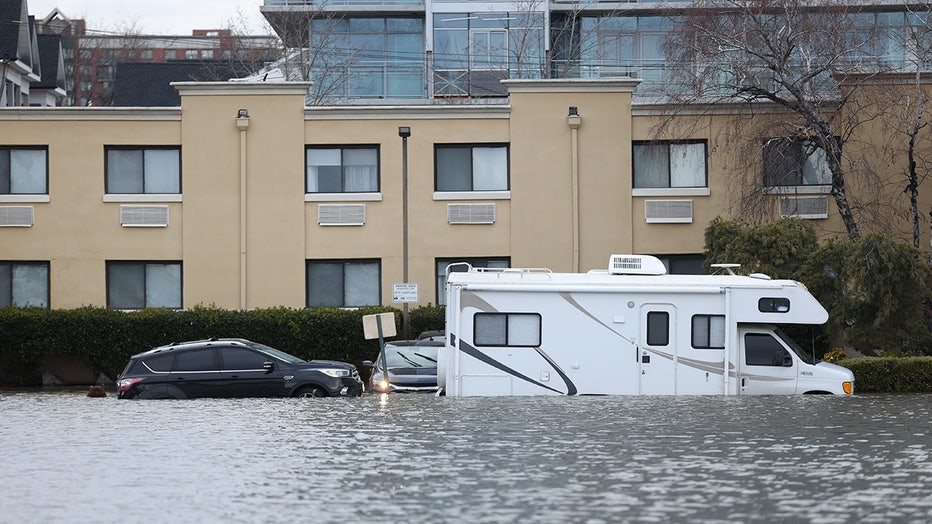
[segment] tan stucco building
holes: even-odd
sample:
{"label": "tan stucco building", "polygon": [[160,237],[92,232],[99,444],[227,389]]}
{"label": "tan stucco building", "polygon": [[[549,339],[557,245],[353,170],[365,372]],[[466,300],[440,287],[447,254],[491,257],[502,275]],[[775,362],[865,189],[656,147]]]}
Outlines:
{"label": "tan stucco building", "polygon": [[[497,103],[394,106],[305,107],[306,83],[180,83],[181,108],[24,108],[0,110],[0,303],[66,308],[94,305],[133,309],[152,306],[188,308],[200,304],[236,309],[287,306],[392,304],[394,283],[417,282],[419,304],[444,302],[438,282],[447,263],[462,260],[480,265],[549,268],[557,272],[604,268],[612,252],[661,255],[674,271],[696,270],[701,262],[704,228],[718,215],[728,216],[736,198],[734,172],[763,160],[742,161],[740,153],[728,147],[730,115],[704,116],[704,125],[669,126],[669,111],[660,105],[631,105],[637,79],[594,80],[506,80],[509,97]],[[811,217],[826,235],[843,231],[826,185],[803,183],[773,192],[774,211]],[[805,213],[787,203],[805,203]]]}

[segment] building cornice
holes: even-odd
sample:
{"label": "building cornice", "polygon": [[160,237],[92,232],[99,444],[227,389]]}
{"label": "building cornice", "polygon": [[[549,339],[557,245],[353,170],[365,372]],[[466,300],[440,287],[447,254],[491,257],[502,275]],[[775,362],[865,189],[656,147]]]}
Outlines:
{"label": "building cornice", "polygon": [[510,79],[502,80],[501,83],[507,87],[509,93],[632,93],[642,79],[635,78],[601,78],[595,79],[573,78],[571,79]]}
{"label": "building cornice", "polygon": [[169,84],[178,90],[181,96],[231,96],[254,95],[306,95],[312,84],[311,82],[243,82],[231,81],[229,82],[173,82]]}
{"label": "building cornice", "polygon": [[182,112],[179,107],[166,108],[132,107],[9,107],[0,109],[0,121],[109,121],[113,120],[158,121],[180,121]]}

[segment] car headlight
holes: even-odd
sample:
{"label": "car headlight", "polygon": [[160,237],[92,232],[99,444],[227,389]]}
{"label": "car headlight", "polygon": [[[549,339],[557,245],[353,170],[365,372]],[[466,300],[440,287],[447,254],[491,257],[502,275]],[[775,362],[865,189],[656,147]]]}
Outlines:
{"label": "car headlight", "polygon": [[342,377],[346,377],[350,375],[350,371],[345,369],[333,368],[322,368],[318,370],[328,375],[329,376],[337,378]]}

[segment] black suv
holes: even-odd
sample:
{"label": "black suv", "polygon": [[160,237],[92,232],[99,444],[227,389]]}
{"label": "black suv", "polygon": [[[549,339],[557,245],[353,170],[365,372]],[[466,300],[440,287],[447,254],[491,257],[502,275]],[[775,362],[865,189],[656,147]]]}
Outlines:
{"label": "black suv", "polygon": [[213,339],[165,345],[133,356],[117,381],[118,397],[128,399],[176,399],[206,397],[294,397],[359,396],[364,389],[355,366],[343,362],[318,360],[307,361],[262,344],[243,339]]}

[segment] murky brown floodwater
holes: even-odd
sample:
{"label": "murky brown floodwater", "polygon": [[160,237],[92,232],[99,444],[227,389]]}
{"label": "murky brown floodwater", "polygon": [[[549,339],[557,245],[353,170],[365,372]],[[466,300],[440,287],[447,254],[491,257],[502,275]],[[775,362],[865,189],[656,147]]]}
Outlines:
{"label": "murky brown floodwater", "polygon": [[428,396],[367,396],[357,399],[126,401],[86,398],[83,391],[0,391],[0,444],[4,481],[0,496],[0,522],[21,523],[74,522],[616,522],[932,522],[932,395],[859,395],[852,397],[758,397],[754,398],[640,397],[439,398]]}

